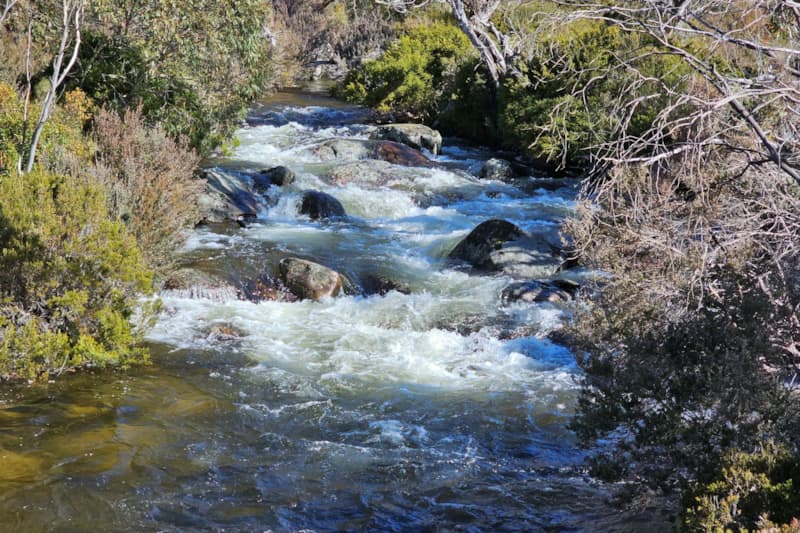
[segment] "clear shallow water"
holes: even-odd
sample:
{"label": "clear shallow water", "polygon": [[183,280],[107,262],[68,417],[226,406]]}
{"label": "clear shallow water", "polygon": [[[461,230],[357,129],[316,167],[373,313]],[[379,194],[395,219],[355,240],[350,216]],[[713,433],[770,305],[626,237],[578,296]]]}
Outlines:
{"label": "clear shallow water", "polygon": [[[281,257],[300,254],[346,273],[358,283],[378,274],[403,284],[411,294],[393,291],[384,296],[349,296],[317,302],[290,303],[192,299],[162,295],[167,310],[149,336],[157,364],[125,374],[79,375],[45,387],[0,392],[0,530],[140,530],[413,531],[428,530],[615,531],[665,528],[653,513],[622,513],[607,503],[608,489],[590,480],[581,469],[582,455],[565,426],[574,408],[576,370],[571,353],[544,338],[563,321],[562,312],[549,304],[501,306],[498,296],[510,279],[470,275],[451,268],[442,258],[476,224],[494,216],[509,219],[527,230],[552,235],[572,204],[573,189],[526,192],[507,184],[480,181],[469,175],[488,155],[485,150],[450,146],[443,152],[450,169],[402,171],[393,187],[329,186],[307,146],[333,136],[366,138],[363,112],[304,94],[285,94],[253,112],[252,125],[241,132],[242,144],[232,160],[219,160],[220,167],[289,165],[300,174],[287,190],[272,190],[257,223],[243,230],[200,228],[190,236],[184,255],[186,263],[239,280],[270,274]],[[322,189],[340,199],[351,217],[333,222],[314,222],[296,214],[300,194],[308,188]]]}

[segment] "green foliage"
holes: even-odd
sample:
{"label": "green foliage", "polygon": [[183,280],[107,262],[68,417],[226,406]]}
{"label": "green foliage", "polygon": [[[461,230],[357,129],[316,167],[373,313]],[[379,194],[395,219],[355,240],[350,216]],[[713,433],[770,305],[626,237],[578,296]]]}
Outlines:
{"label": "green foliage", "polygon": [[[656,115],[669,101],[657,84],[675,87],[680,84],[688,69],[674,56],[657,54],[657,49],[638,35],[622,32],[618,27],[595,21],[580,20],[542,34],[527,60],[520,65],[521,75],[507,79],[501,89],[499,124],[502,135],[509,145],[527,148],[534,157],[564,164],[621,136],[641,134],[652,126]],[[641,96],[651,94],[660,96],[639,100]],[[640,82],[643,77],[660,81]]]}
{"label": "green foliage", "polygon": [[144,265],[135,242],[122,225],[108,219],[103,188],[82,179],[38,170],[25,175],[13,173],[0,180],[0,363],[0,377],[46,378],[50,373],[82,365],[128,364],[147,360],[147,352],[135,346],[138,339],[130,322],[134,315],[136,295],[150,290],[152,277]]}
{"label": "green foliage", "polygon": [[714,531],[767,529],[771,531],[800,531],[800,456],[783,447],[767,441],[753,453],[745,453],[735,450],[730,451],[724,455],[721,468],[710,482],[697,486],[686,495],[687,504],[682,522],[685,529],[693,531]]}
{"label": "green foliage", "polygon": [[384,112],[392,111],[404,113],[427,121],[437,116],[449,103],[455,90],[456,77],[460,69],[467,63],[474,63],[474,53],[466,36],[454,25],[441,22],[412,27],[388,48],[379,59],[365,63],[347,76],[338,89],[339,94],[350,101],[373,107]]}
{"label": "green foliage", "polygon": [[248,103],[263,93],[270,80],[270,44],[264,32],[269,13],[268,3],[261,0],[247,0],[235,2],[150,0],[133,3],[121,0],[104,0],[92,3],[79,64],[71,77],[71,85],[80,87],[96,101],[120,111],[141,105],[145,117],[152,123],[158,122],[172,136],[186,135],[198,151],[206,152],[225,141]]}
{"label": "green foliage", "polygon": [[144,264],[136,243],[123,225],[109,219],[104,186],[86,176],[85,169],[94,153],[94,145],[82,132],[92,104],[82,92],[74,91],[65,96],[64,105],[56,108],[43,133],[39,164],[33,172],[21,175],[16,168],[21,145],[24,151],[24,118],[21,99],[11,86],[0,83],[0,210],[0,378],[45,379],[52,374],[83,365],[129,364],[147,360],[147,352],[137,346],[139,338],[132,325],[138,294],[150,292],[153,277]]}

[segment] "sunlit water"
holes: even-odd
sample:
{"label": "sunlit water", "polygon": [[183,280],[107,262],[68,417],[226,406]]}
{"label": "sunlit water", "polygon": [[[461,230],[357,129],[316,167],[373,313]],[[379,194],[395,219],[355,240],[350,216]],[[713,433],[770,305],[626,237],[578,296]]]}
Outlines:
{"label": "sunlit water", "polygon": [[[257,222],[245,229],[200,228],[191,234],[183,254],[185,263],[239,282],[273,273],[280,258],[293,254],[339,269],[357,283],[376,275],[398,281],[410,294],[392,291],[384,296],[347,296],[316,302],[250,302],[229,298],[191,299],[163,293],[165,312],[148,337],[155,354],[153,367],[125,373],[74,376],[44,387],[12,389],[0,393],[0,531],[234,530],[401,531],[441,530],[604,531],[664,529],[665,525],[653,512],[623,513],[608,503],[610,489],[590,480],[582,467],[583,456],[566,427],[575,405],[577,371],[570,351],[546,339],[564,320],[563,312],[550,304],[501,305],[500,294],[510,278],[471,275],[445,262],[446,253],[480,221],[503,217],[531,232],[555,235],[560,222],[573,206],[574,188],[538,188],[534,179],[516,186],[479,180],[474,176],[490,153],[482,149],[446,145],[438,169],[398,169],[398,178],[386,187],[330,186],[322,177],[328,168],[307,148],[330,137],[366,138],[365,112],[306,94],[284,94],[253,111],[250,124],[238,133],[242,143],[232,158],[215,162],[222,170],[288,165],[299,175],[288,189],[272,188]],[[346,219],[317,223],[297,214],[298,201],[305,189],[320,189],[340,199],[349,215]]]}

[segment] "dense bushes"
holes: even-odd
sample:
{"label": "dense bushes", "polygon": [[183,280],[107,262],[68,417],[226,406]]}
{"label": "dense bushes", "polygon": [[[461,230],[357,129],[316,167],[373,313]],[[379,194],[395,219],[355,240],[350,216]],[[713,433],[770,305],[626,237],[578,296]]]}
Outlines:
{"label": "dense bushes", "polygon": [[135,240],[121,223],[111,220],[108,213],[105,188],[87,175],[93,144],[81,134],[89,103],[81,93],[69,94],[48,123],[44,134],[39,167],[31,173],[21,174],[15,168],[23,114],[18,95],[10,86],[0,83],[0,161],[4,162],[0,186],[0,377],[45,378],[52,374],[83,365],[125,365],[146,360],[147,353],[137,346],[139,334],[131,322],[137,312],[136,299],[151,290],[152,276],[144,262]]}
{"label": "dense bushes", "polygon": [[696,487],[686,495],[686,511],[682,524],[687,530],[704,531],[753,530],[795,533],[800,530],[800,462],[796,454],[771,442],[767,442],[752,453],[730,451],[724,455],[721,468],[710,482]]}
{"label": "dense bushes", "polygon": [[[677,57],[657,53],[657,48],[643,37],[621,31],[618,27],[592,20],[577,20],[540,33],[527,58],[520,62],[521,75],[507,79],[501,92],[499,128],[505,141],[513,146],[524,147],[536,158],[565,165],[591,153],[601,152],[605,144],[628,136],[635,137],[650,129],[658,113],[670,100],[661,84],[677,91],[689,71]],[[652,81],[641,83],[642,77],[651,77]]]}
{"label": "dense bushes", "polygon": [[0,297],[0,376],[46,378],[49,374],[82,365],[128,364],[146,359],[146,352],[136,346],[138,338],[130,321],[134,316],[136,296],[150,291],[151,277],[142,260],[134,239],[128,235],[123,225],[108,219],[103,189],[81,178],[38,170],[23,176],[15,173],[0,180]]}
{"label": "dense bushes", "polygon": [[[203,184],[192,176],[200,156],[226,141],[247,103],[260,95],[269,82],[271,43],[265,31],[270,5],[262,0],[219,3],[206,0],[129,2],[105,0],[72,4],[66,29],[60,3],[14,2],[0,31],[3,60],[0,70],[0,378],[42,379],[79,366],[127,365],[148,360],[136,323],[152,316],[136,302],[152,290],[153,270],[167,269],[183,229],[197,220],[195,198]],[[68,57],[76,43],[78,25],[83,38],[77,63],[44,126],[32,170],[20,164],[30,150],[32,133],[61,36],[70,32]]]}
{"label": "dense bushes", "polygon": [[456,90],[455,83],[459,72],[466,64],[475,65],[475,56],[469,41],[459,29],[452,24],[444,22],[431,22],[430,24],[414,26],[408,29],[406,34],[394,41],[380,58],[366,63],[351,72],[339,87],[339,94],[349,100],[370,106],[384,112],[398,112],[423,121],[431,121],[447,108]]}
{"label": "dense bushes", "polygon": [[92,3],[79,62],[71,77],[70,86],[80,88],[96,101],[119,112],[141,105],[143,114],[149,123],[158,123],[171,136],[185,135],[199,152],[207,152],[227,140],[247,103],[263,93],[271,79],[270,57],[272,44],[264,32],[269,13],[268,3],[261,0],[246,0],[233,3],[199,0],[177,2],[154,0],[133,3],[115,0]]}
{"label": "dense bushes", "polygon": [[[674,56],[654,54],[654,46],[642,38],[601,22],[581,20],[562,24],[548,30],[531,24],[527,31],[538,30],[536,42],[517,60],[514,73],[503,80],[498,94],[494,95],[470,42],[456,26],[436,19],[425,26],[412,26],[378,59],[353,70],[339,87],[339,93],[347,99],[386,112],[397,112],[441,127],[445,132],[524,151],[535,158],[559,166],[570,164],[616,138],[638,135],[650,128],[657,114],[670,100],[667,96],[643,98],[657,91],[657,84],[666,84],[676,89],[683,83],[688,71]],[[658,76],[659,82],[637,83],[638,77],[629,71],[634,68],[648,76]],[[627,58],[631,62],[625,67],[616,65]]]}
{"label": "dense bushes", "polygon": [[136,239],[148,264],[161,271],[172,263],[175,250],[181,245],[183,230],[200,220],[197,196],[202,192],[204,181],[192,178],[200,160],[183,138],[175,140],[166,135],[159,127],[149,128],[144,124],[140,109],[126,111],[123,117],[103,109],[94,116],[94,137],[98,150],[93,173],[106,188],[111,216],[125,223],[129,231]]}

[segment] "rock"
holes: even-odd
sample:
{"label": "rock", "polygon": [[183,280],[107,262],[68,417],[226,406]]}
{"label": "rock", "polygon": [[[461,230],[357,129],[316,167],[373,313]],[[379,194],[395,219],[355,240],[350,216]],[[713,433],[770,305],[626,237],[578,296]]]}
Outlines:
{"label": "rock", "polygon": [[263,170],[253,176],[253,187],[256,192],[263,195],[271,185],[282,187],[290,184],[295,181],[296,175],[292,170],[284,166],[279,166]]}
{"label": "rock", "polygon": [[296,301],[297,297],[279,280],[271,277],[264,277],[249,281],[244,286],[244,294],[245,298],[253,302],[269,301],[288,302]]}
{"label": "rock", "polygon": [[508,161],[500,159],[492,158],[485,163],[480,172],[480,178],[489,180],[506,181],[512,180],[516,175],[512,164]]}
{"label": "rock", "polygon": [[201,212],[201,219],[197,223],[216,223],[237,221],[241,216],[253,219],[260,208],[260,200],[245,181],[233,175],[224,173],[214,170],[206,170],[204,174],[206,185],[205,191],[198,197],[198,202]]}
{"label": "rock", "polygon": [[528,235],[513,224],[505,220],[493,219],[480,224],[449,253],[449,259],[464,261],[477,270],[500,272],[518,279],[528,279],[549,277],[557,272],[561,262],[558,248],[544,237]]}
{"label": "rock", "polygon": [[323,162],[332,161],[353,161],[369,159],[376,159],[400,165],[407,166],[434,167],[434,163],[419,151],[403,144],[391,141],[379,140],[334,139],[311,146],[308,150]]}
{"label": "rock", "polygon": [[404,190],[415,190],[416,186],[415,182],[419,175],[418,170],[377,160],[366,160],[345,163],[331,168],[325,177],[330,184],[340,186],[354,183],[360,187],[369,188],[389,187]]}
{"label": "rock", "polygon": [[518,302],[540,302],[565,303],[572,300],[575,292],[578,288],[577,284],[563,280],[556,280],[551,282],[535,281],[529,281],[517,282],[510,285],[503,290],[501,295],[501,299],[504,304],[508,304]]}
{"label": "rock", "polygon": [[362,281],[362,286],[365,294],[370,295],[377,294],[383,296],[392,291],[395,291],[406,295],[411,293],[410,289],[406,285],[380,275],[367,275]]}
{"label": "rock", "polygon": [[348,64],[330,43],[324,42],[309,52],[310,60],[307,66],[311,67],[311,78],[314,80],[326,79],[335,80],[343,79],[349,70]]}
{"label": "rock", "polygon": [[300,209],[300,213],[308,216],[312,219],[324,219],[332,217],[345,217],[346,213],[341,203],[334,197],[326,193],[318,191],[311,190],[304,193]]}
{"label": "rock", "polygon": [[327,297],[333,297],[339,294],[342,290],[343,283],[342,278],[338,272],[316,263],[302,259],[289,257],[282,260],[279,265],[280,279],[289,290],[300,299],[310,299],[317,300]]}
{"label": "rock", "polygon": [[174,296],[183,298],[211,300],[217,302],[222,302],[240,299],[240,291],[228,282],[211,274],[190,268],[184,268],[175,271],[169,275],[162,285],[162,291],[168,292]]}
{"label": "rock", "polygon": [[372,134],[371,138],[398,142],[416,149],[426,148],[436,155],[440,152],[442,144],[442,135],[437,131],[424,125],[407,123],[408,124],[389,124],[378,127],[376,131]]}

